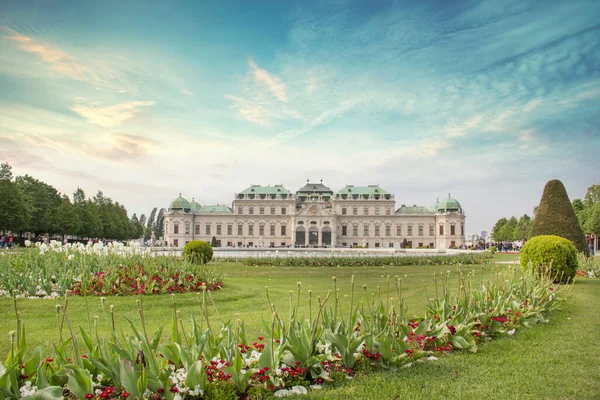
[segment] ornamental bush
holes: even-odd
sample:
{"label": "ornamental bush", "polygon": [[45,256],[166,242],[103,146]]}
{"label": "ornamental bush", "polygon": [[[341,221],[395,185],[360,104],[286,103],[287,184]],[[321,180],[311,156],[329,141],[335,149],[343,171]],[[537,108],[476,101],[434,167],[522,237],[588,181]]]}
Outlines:
{"label": "ornamental bush", "polygon": [[545,186],[543,194],[538,207],[535,213],[535,218],[532,224],[532,237],[544,235],[556,235],[570,240],[575,246],[578,251],[589,255],[589,248],[583,232],[576,216],[574,210],[564,186],[560,180],[549,180]]}
{"label": "ornamental bush", "polygon": [[554,235],[542,235],[533,238],[526,242],[521,251],[520,260],[522,266],[525,271],[529,266],[536,267],[551,267],[552,276],[556,276],[556,280],[561,280],[565,282],[571,281],[575,275],[578,268],[578,255],[577,250],[570,240]]}
{"label": "ornamental bush", "polygon": [[212,260],[213,256],[213,250],[211,246],[208,242],[198,240],[194,240],[187,243],[184,247],[182,254],[182,256],[185,260],[195,264],[203,264],[208,262]]}
{"label": "ornamental bush", "polygon": [[489,251],[491,254],[495,254],[497,252],[497,248],[495,246],[491,246],[489,247]]}

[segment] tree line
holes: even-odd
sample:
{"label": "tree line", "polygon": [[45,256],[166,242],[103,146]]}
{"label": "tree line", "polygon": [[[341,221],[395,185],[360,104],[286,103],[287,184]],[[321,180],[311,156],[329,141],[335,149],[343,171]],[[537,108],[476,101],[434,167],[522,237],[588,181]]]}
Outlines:
{"label": "tree line", "polygon": [[573,200],[572,204],[579,223],[582,229],[585,234],[600,234],[600,183],[589,187],[583,200],[578,198]]}
{"label": "tree line", "polygon": [[[581,228],[585,234],[600,234],[600,185],[598,184],[589,187],[583,200],[578,198],[573,200],[572,205]],[[495,241],[515,241],[530,238],[532,233],[533,219],[526,214],[518,219],[514,216],[509,219],[504,217],[498,220],[494,226],[492,232],[492,236]],[[533,210],[535,215],[537,207]]]}
{"label": "tree line", "polygon": [[100,190],[93,198],[87,198],[83,189],[79,188],[73,193],[72,199],[67,195],[59,192],[51,185],[28,175],[13,177],[12,168],[8,163],[1,163],[0,168],[0,230],[4,232],[21,233],[29,232],[34,235],[69,236],[81,238],[100,238],[116,240],[124,240],[141,238],[150,239],[153,234],[155,238],[162,236],[164,209],[153,208],[148,218],[144,213],[138,218],[135,213],[129,218],[125,206],[106,196]]}

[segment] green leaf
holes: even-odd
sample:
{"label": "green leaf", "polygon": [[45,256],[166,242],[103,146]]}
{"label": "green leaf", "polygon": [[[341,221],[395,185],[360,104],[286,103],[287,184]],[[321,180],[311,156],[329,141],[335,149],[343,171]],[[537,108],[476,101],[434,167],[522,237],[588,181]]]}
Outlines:
{"label": "green leaf", "polygon": [[186,385],[193,390],[199,385],[200,389],[204,390],[206,385],[206,372],[201,360],[199,360],[192,364],[187,373],[186,380]]}
{"label": "green leaf", "polygon": [[82,399],[84,398],[86,394],[93,394],[92,377],[88,371],[74,365],[69,365],[67,368],[67,372],[68,380],[67,387],[77,398]]}
{"label": "green leaf", "polygon": [[127,359],[123,359],[121,363],[120,370],[120,376],[122,385],[133,398],[141,398],[140,394],[138,391],[138,376],[132,363],[132,362]]}
{"label": "green leaf", "polygon": [[91,339],[88,333],[81,327],[80,326],[80,331],[84,342],[90,353],[91,352],[93,351],[93,344]]}
{"label": "green leaf", "polygon": [[63,388],[58,386],[51,386],[37,391],[33,397],[34,400],[63,400]]}

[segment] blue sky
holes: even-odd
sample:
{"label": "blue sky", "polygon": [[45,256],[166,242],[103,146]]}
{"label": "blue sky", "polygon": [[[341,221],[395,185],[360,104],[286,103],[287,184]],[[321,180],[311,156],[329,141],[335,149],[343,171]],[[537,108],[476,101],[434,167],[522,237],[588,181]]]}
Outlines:
{"label": "blue sky", "polygon": [[430,204],[452,192],[467,212],[467,233],[488,230],[499,217],[532,212],[548,179],[561,178],[571,197],[582,197],[587,187],[600,181],[600,3],[596,1],[519,1],[226,2],[128,1],[4,1],[0,5],[0,159],[10,162],[17,174],[29,173],[54,185],[61,191],[71,194],[79,184],[91,196],[98,190],[127,206],[130,212],[147,213],[155,206],[166,206],[179,192],[204,204],[231,203],[234,194],[252,184],[282,184],[295,191],[308,179],[322,180],[336,191],[346,184],[379,184],[396,195],[397,204]]}

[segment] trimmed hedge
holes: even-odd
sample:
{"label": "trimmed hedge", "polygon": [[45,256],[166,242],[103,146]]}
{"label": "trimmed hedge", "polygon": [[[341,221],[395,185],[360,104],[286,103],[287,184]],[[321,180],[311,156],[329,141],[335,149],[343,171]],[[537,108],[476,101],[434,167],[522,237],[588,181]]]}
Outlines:
{"label": "trimmed hedge", "polygon": [[542,235],[533,238],[526,242],[521,251],[520,260],[523,269],[526,270],[530,265],[534,267],[551,267],[552,275],[563,282],[571,281],[575,275],[578,268],[577,250],[570,240],[554,235]]}
{"label": "trimmed hedge", "polygon": [[535,213],[535,218],[532,225],[531,237],[546,235],[556,235],[570,240],[575,246],[578,251],[589,255],[589,247],[565,188],[560,180],[549,180],[545,186],[543,194],[538,207]]}
{"label": "trimmed hedge", "polygon": [[194,240],[187,243],[184,247],[182,252],[182,256],[185,260],[195,264],[203,264],[208,262],[212,260],[213,256],[213,250],[211,246],[208,242],[198,240]]}

